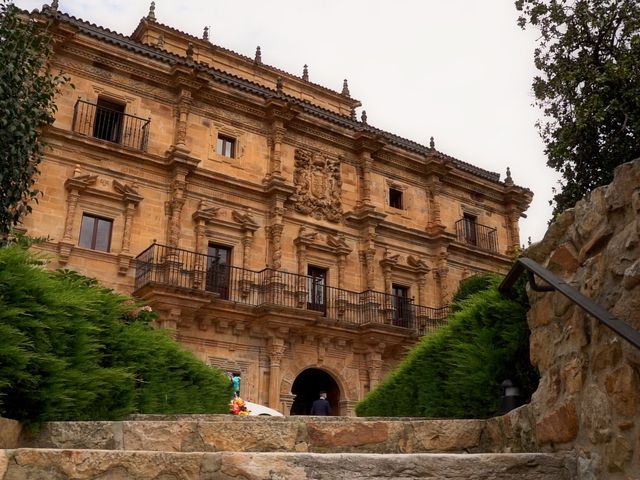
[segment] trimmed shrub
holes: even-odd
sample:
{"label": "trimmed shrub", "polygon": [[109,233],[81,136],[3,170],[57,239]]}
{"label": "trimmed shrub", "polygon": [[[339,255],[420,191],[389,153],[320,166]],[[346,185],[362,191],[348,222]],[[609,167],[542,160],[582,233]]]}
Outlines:
{"label": "trimmed shrub", "polygon": [[120,418],[131,413],[222,413],[227,411],[231,393],[228,379],[220,370],[208,367],[184,350],[163,331],[153,329],[148,322],[154,317],[149,312],[133,313],[140,308],[130,299],[98,285],[95,281],[69,271],[50,272],[42,268],[43,259],[19,246],[0,247],[0,392],[0,415],[36,425],[48,420],[103,420]]}
{"label": "trimmed shrub", "polygon": [[454,294],[451,301],[451,311],[454,312],[461,310],[461,302],[474,294],[488,289],[492,282],[499,278],[498,274],[490,273],[486,273],[484,274],[478,274],[464,279],[459,283],[457,291]]}
{"label": "trimmed shrub", "polygon": [[529,332],[526,320],[527,303],[522,302],[522,293],[515,300],[504,297],[498,291],[499,278],[495,277],[489,280],[487,289],[473,294],[458,302],[460,309],[451,315],[447,324],[432,334],[425,336],[410,352],[402,364],[356,406],[357,416],[403,416],[457,418],[484,418],[494,415],[498,409],[501,390],[500,385],[503,380],[510,379],[520,386],[525,397],[529,398],[537,386],[538,376],[529,361]]}

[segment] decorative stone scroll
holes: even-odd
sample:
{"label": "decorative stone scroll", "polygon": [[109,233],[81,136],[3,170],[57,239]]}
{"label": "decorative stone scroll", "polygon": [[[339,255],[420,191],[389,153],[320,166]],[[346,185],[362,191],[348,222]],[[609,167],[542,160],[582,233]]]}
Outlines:
{"label": "decorative stone scroll", "polygon": [[322,155],[301,149],[297,149],[295,153],[295,163],[294,180],[296,191],[289,199],[296,211],[313,217],[318,220],[325,219],[331,222],[339,222],[342,217],[340,160],[326,157]]}

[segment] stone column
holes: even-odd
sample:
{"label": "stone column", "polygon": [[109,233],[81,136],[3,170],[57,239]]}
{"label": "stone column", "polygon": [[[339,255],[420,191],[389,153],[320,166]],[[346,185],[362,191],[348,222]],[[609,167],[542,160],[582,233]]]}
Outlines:
{"label": "stone column", "polygon": [[269,356],[270,364],[269,393],[269,406],[274,409],[278,410],[280,399],[280,389],[281,379],[280,368],[282,359],[285,349],[284,339],[272,337],[269,342],[268,352]]}
{"label": "stone column", "polygon": [[369,151],[362,151],[360,156],[361,164],[362,185],[361,192],[361,202],[363,206],[367,206],[371,204],[371,173],[373,160]]}
{"label": "stone column", "polygon": [[73,242],[72,234],[73,230],[75,217],[75,213],[80,194],[79,190],[75,188],[70,190],[69,189],[67,200],[67,212],[65,220],[64,232],[63,237],[63,241],[68,242]]}
{"label": "stone column", "polygon": [[380,344],[383,346],[374,349],[374,350],[369,352],[366,357],[367,364],[367,368],[369,379],[369,391],[373,390],[379,383],[382,377],[382,351],[384,347],[384,344]]}
{"label": "stone column", "polygon": [[171,184],[171,199],[165,203],[165,209],[168,219],[167,245],[177,249],[181,234],[181,217],[182,209],[185,203],[186,183],[187,170],[182,168],[177,168],[174,172],[174,178]]}
{"label": "stone column", "polygon": [[271,175],[275,177],[281,177],[281,165],[282,143],[286,129],[284,128],[282,120],[275,120],[272,124],[271,145],[272,143],[271,156]]}
{"label": "stone column", "polygon": [[512,254],[518,251],[520,247],[519,229],[519,225],[520,211],[516,208],[511,207],[507,214],[507,228],[509,243],[507,250],[507,254]]}
{"label": "stone column", "polygon": [[174,145],[184,148],[186,145],[186,137],[188,116],[192,103],[192,95],[190,91],[183,88],[179,93],[176,116],[175,139]]}
{"label": "stone column", "polygon": [[439,199],[439,195],[441,191],[441,182],[439,176],[433,175],[428,180],[426,191],[428,202],[428,230],[442,226],[440,206]]}

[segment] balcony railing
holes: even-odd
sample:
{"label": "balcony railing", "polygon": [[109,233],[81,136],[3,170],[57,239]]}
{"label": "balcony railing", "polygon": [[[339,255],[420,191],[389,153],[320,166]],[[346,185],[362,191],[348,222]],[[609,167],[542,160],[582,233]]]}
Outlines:
{"label": "balcony railing", "polygon": [[456,231],[458,241],[477,247],[481,249],[493,252],[498,252],[497,229],[482,225],[468,219],[464,218],[456,222]]}
{"label": "balcony railing", "polygon": [[448,307],[436,308],[416,305],[409,299],[371,290],[356,292],[318,284],[315,278],[271,269],[256,271],[221,264],[218,258],[154,243],[136,258],[136,271],[135,286],[136,290],[151,284],[213,292],[222,299],[252,306],[262,306],[271,305],[316,311],[331,320],[354,324],[380,323],[393,325],[415,331],[421,334],[429,333],[447,321]]}
{"label": "balcony railing", "polygon": [[85,135],[119,144],[146,152],[149,132],[150,119],[146,119],[127,114],[123,112],[79,99],[74,106],[73,131]]}

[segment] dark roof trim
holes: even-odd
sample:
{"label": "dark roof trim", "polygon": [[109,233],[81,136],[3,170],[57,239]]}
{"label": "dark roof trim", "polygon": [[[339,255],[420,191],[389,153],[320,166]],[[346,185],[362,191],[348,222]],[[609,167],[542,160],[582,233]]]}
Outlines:
{"label": "dark roof trim", "polygon": [[276,91],[242,78],[201,63],[190,61],[185,58],[136,41],[119,33],[61,12],[57,11],[46,6],[41,10],[44,15],[69,23],[75,26],[82,32],[92,37],[166,63],[170,65],[182,64],[207,73],[216,81],[264,98],[281,98],[301,107],[306,112],[312,115],[353,130],[365,131],[380,135],[387,142],[400,148],[422,155],[436,155],[449,161],[459,169],[493,182],[500,183],[500,174],[488,171],[435,150],[399,136],[353,119],[347,116],[340,115],[318,106],[288,95],[280,94]]}

